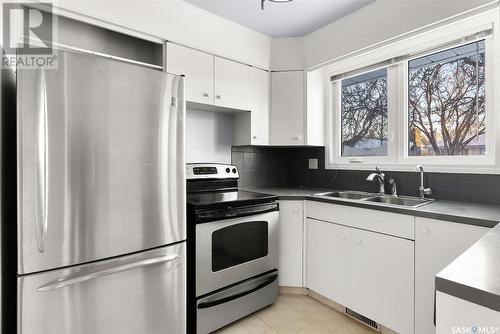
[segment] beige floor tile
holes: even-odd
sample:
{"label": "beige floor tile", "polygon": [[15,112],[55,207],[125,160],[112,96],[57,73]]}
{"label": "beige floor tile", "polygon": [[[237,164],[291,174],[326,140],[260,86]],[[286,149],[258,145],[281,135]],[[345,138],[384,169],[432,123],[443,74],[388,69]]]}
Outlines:
{"label": "beige floor tile", "polygon": [[284,294],[280,294],[276,303],[218,331],[217,334],[376,334],[376,332],[333,309],[325,305],[306,295]]}
{"label": "beige floor tile", "polygon": [[360,324],[353,320],[352,320],[345,323],[341,326],[337,328],[334,332],[340,334],[368,334],[377,333],[369,328],[361,324]]}

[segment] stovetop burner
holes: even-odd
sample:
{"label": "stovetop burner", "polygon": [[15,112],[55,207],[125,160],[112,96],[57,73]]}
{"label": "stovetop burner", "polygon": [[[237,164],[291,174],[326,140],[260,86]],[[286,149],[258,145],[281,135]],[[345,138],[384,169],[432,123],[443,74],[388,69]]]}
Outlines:
{"label": "stovetop burner", "polygon": [[193,206],[195,210],[229,208],[246,205],[252,205],[276,201],[277,197],[273,195],[241,190],[238,189],[238,182],[239,174],[236,166],[220,164],[188,164],[186,173],[187,177],[187,201],[188,205]]}

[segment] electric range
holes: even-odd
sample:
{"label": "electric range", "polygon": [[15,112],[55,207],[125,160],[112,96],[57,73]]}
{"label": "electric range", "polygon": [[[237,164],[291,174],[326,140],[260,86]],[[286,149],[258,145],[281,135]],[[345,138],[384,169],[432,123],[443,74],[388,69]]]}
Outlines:
{"label": "electric range", "polygon": [[238,189],[239,172],[236,166],[222,164],[188,164],[186,172],[187,184],[188,250],[188,327],[189,333],[207,334],[275,302],[278,292],[278,263],[279,235],[278,227],[279,217],[278,196],[241,190]]}

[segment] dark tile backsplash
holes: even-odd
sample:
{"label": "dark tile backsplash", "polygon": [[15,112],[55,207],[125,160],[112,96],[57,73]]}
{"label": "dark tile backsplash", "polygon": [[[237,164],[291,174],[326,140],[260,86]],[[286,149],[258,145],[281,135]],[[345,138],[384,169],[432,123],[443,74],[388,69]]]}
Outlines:
{"label": "dark tile backsplash", "polygon": [[[369,172],[365,170],[335,170],[325,169],[325,147],[315,147],[279,148],[247,146],[243,147],[232,147],[232,162],[240,169],[240,186],[245,187],[269,187],[273,186],[308,187],[357,190],[373,192],[378,192],[378,183],[365,181]],[[474,174],[430,173],[425,173],[425,185],[433,190],[432,198],[447,200],[475,202],[500,205],[500,175]],[[397,184],[399,195],[418,196],[419,174],[415,172],[400,172],[386,171],[386,190],[390,189],[388,182],[389,178],[394,178]],[[318,158],[318,170],[312,170],[308,168],[308,158]]]}
{"label": "dark tile backsplash", "polygon": [[264,187],[287,186],[286,173],[287,164],[286,161],[286,151],[282,149],[276,148],[241,146],[234,146],[232,149],[232,163],[238,167],[240,175],[239,183],[240,187]]}

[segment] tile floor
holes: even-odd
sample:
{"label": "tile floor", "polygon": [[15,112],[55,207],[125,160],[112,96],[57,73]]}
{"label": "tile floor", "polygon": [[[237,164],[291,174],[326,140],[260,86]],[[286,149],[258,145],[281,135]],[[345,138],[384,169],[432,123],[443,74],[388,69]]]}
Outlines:
{"label": "tile floor", "polygon": [[308,296],[291,294],[280,294],[276,303],[218,331],[217,334],[325,334],[329,333],[338,334],[375,334],[378,333],[335,310],[323,304]]}

